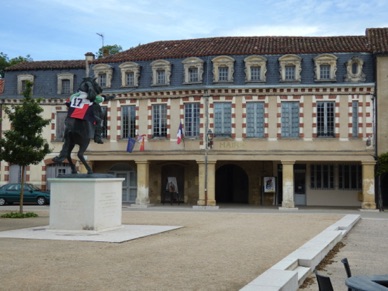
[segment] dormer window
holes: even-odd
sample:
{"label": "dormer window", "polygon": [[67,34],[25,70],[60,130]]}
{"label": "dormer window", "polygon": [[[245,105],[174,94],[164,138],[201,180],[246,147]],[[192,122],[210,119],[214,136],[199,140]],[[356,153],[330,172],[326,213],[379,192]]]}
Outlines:
{"label": "dormer window", "polygon": [[57,75],[57,94],[70,94],[74,92],[74,74],[68,73],[62,73]]}
{"label": "dormer window", "polygon": [[300,82],[301,80],[301,62],[302,58],[296,55],[290,55],[292,54],[288,55],[285,55],[279,58],[280,74],[280,82]]}
{"label": "dormer window", "polygon": [[94,73],[94,75],[97,79],[98,84],[103,88],[109,88],[111,87],[111,83],[113,71],[113,69],[110,65],[106,64],[98,64],[93,67]]}
{"label": "dormer window", "polygon": [[337,57],[331,54],[323,54],[314,58],[315,66],[315,81],[323,81],[321,82],[329,81],[331,82],[336,81],[336,69],[337,71],[336,63]]}
{"label": "dormer window", "polygon": [[285,78],[284,76],[285,81],[295,81],[295,76],[296,66],[294,65],[286,65],[284,68],[285,72],[284,73]]}
{"label": "dormer window", "polygon": [[[28,81],[32,83],[34,83],[34,76],[30,74],[23,74],[17,76],[17,90],[18,94],[22,95],[26,88],[27,82]],[[33,87],[31,89],[32,91],[30,92],[33,92]]]}
{"label": "dormer window", "polygon": [[171,66],[170,62],[163,60],[156,60],[151,63],[152,71],[152,86],[157,86],[168,85],[170,84]]}
{"label": "dormer window", "polygon": [[364,82],[366,79],[366,77],[362,70],[363,68],[363,63],[364,63],[362,59],[357,57],[353,57],[346,63],[347,73],[345,76],[345,81],[348,82]]}
{"label": "dormer window", "polygon": [[185,84],[198,83],[202,83],[203,73],[203,60],[200,59],[196,57],[191,57],[186,59],[182,62],[184,66],[184,82]]}
{"label": "dormer window", "polygon": [[100,86],[100,87],[105,88],[107,87],[106,82],[107,84],[107,74],[105,73],[99,73],[97,79],[97,81]]}
{"label": "dormer window", "polygon": [[119,67],[121,71],[121,86],[124,87],[137,87],[139,84],[140,71],[140,67],[137,63],[131,62],[126,62],[120,65],[119,66]]}
{"label": "dormer window", "polygon": [[266,80],[266,70],[267,72],[266,65],[266,58],[259,56],[250,56],[244,59],[245,63],[245,76],[246,82],[265,82]]}
{"label": "dormer window", "polygon": [[213,64],[213,80],[215,83],[222,82],[233,82],[234,66],[234,59],[228,56],[220,56],[218,57],[217,57],[212,60]]}

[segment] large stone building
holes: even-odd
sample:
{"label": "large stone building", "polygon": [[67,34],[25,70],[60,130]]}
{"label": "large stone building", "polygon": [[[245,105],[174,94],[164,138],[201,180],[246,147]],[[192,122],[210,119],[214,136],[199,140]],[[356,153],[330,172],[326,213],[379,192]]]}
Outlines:
{"label": "large stone building", "polygon": [[[54,151],[41,164],[27,168],[27,181],[49,188],[47,179],[69,171],[68,164],[56,165],[51,162],[61,149],[66,112],[65,99],[76,90],[84,76],[95,76],[107,95],[116,95],[115,99],[103,105],[106,116],[104,123],[104,144],[91,143],[87,152],[87,159],[95,172],[112,173],[124,178],[122,202],[142,204],[157,204],[165,201],[167,181],[173,181],[183,202],[190,205],[218,205],[224,203],[239,203],[255,205],[277,205],[288,208],[299,206],[349,206],[375,209],[376,205],[374,168],[377,154],[387,152],[388,132],[387,125],[388,119],[388,28],[366,29],[365,36],[305,37],[225,37],[152,42],[97,60],[88,52],[84,61],[41,61],[22,63],[9,68],[5,75],[5,88],[0,100],[1,106],[20,103],[25,81],[33,81],[33,97],[43,97],[44,117],[52,120],[51,125],[45,129],[44,137],[51,142]],[[19,167],[2,161],[0,184],[19,179]],[[144,137],[144,152],[137,143],[132,152],[127,152],[128,138]],[[178,144],[177,134],[180,123],[184,129],[184,140]],[[2,131],[11,128],[2,110]],[[85,170],[78,164],[80,172]]]}

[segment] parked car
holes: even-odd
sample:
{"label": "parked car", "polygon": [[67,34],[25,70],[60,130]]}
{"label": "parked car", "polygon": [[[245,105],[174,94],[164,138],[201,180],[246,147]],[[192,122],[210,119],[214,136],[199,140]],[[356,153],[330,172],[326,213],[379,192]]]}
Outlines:
{"label": "parked car", "polygon": [[[37,203],[38,205],[42,205],[49,204],[50,200],[50,191],[43,191],[33,184],[25,183],[24,186],[24,196],[23,203]],[[0,187],[0,206],[7,204],[19,203],[20,201],[21,183],[10,183]]]}

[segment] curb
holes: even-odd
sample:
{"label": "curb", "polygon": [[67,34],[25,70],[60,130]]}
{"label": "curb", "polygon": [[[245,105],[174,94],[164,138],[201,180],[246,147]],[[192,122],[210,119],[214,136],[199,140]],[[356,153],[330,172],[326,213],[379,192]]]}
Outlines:
{"label": "curb", "polygon": [[316,267],[336,244],[344,238],[344,237],[362,217],[359,215],[346,215],[296,250],[246,285],[239,291],[252,291],[256,290],[269,291],[286,290],[288,291],[297,290],[307,277],[313,272]]}

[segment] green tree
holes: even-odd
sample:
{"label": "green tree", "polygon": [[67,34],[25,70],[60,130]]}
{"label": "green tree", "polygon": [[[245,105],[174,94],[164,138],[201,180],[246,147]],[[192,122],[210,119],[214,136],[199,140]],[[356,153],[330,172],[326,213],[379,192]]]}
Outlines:
{"label": "green tree", "polygon": [[0,160],[3,160],[9,163],[21,166],[22,188],[21,186],[20,207],[20,213],[23,214],[24,181],[26,165],[37,164],[42,161],[47,154],[51,152],[49,145],[42,135],[43,128],[50,123],[50,119],[43,119],[40,114],[44,111],[39,104],[42,99],[35,99],[31,97],[32,83],[30,82],[26,82],[26,88],[23,93],[24,98],[22,104],[5,107],[4,111],[7,114],[11,124],[11,130],[4,131],[4,137],[0,139]]}
{"label": "green tree", "polygon": [[378,155],[377,161],[376,174],[378,178],[378,206],[380,211],[384,211],[383,206],[382,196],[381,183],[382,178],[388,173],[388,153],[384,153],[379,156]]}
{"label": "green tree", "polygon": [[2,52],[0,52],[0,78],[4,76],[4,72],[5,68],[23,62],[29,62],[34,60],[28,54],[25,58],[21,56],[10,59],[9,59],[7,55]]}
{"label": "green tree", "polygon": [[116,45],[106,45],[100,48],[99,50],[96,54],[96,58],[99,59],[103,57],[108,55],[112,55],[117,53],[122,52],[122,47],[118,45],[114,44]]}

